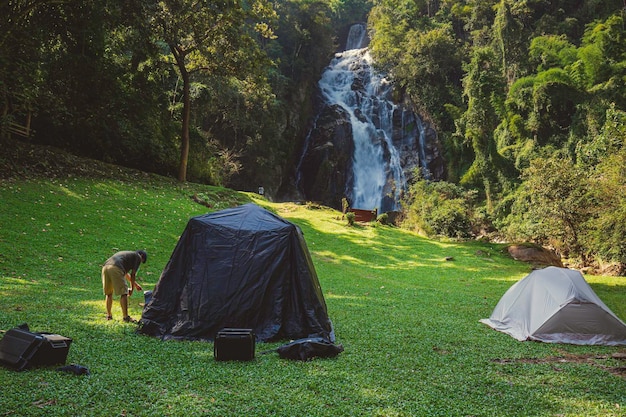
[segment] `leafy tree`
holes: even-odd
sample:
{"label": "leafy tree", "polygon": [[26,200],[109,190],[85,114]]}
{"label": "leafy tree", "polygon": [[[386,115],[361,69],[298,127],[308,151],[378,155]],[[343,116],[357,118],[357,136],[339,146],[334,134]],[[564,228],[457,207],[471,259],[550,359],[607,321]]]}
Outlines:
{"label": "leafy tree", "polygon": [[428,116],[438,128],[449,130],[454,124],[445,108],[445,104],[461,105],[461,98],[459,93],[460,79],[462,72],[462,58],[457,43],[449,26],[441,26],[431,30],[415,33],[409,33],[407,37],[406,49],[400,61],[393,71],[394,78],[399,86],[404,89],[406,93],[422,114]]}
{"label": "leafy tree", "polygon": [[[327,65],[334,47],[333,42],[334,33],[331,29],[331,8],[326,2],[317,0],[308,1],[294,0],[287,1],[277,1],[274,6],[279,16],[279,22],[275,31],[277,38],[268,42],[266,49],[271,58],[278,62],[281,73],[289,88],[300,85],[304,82],[317,82],[322,69]],[[279,95],[283,86],[273,90]]]}
{"label": "leafy tree", "polygon": [[470,12],[463,29],[469,33],[472,41],[477,48],[481,48],[490,45],[493,40],[493,32],[492,28],[495,16],[496,4],[501,0],[465,0]]}
{"label": "leafy tree", "polygon": [[33,141],[62,147],[75,153],[117,162],[147,170],[166,172],[171,163],[167,158],[169,143],[164,138],[169,133],[164,119],[158,90],[160,86],[145,65],[138,72],[138,62],[145,62],[152,53],[140,24],[140,10],[143,2],[135,1],[118,2],[105,0],[89,1],[64,0],[60,1],[25,1],[9,2],[6,6],[11,29],[4,33],[2,52],[7,52],[7,60],[0,59],[0,83],[8,87],[1,92],[6,98],[8,117],[19,118],[28,110],[33,114],[32,126],[36,131]]}
{"label": "leafy tree", "polygon": [[587,256],[584,247],[585,224],[591,213],[591,202],[587,172],[578,166],[570,159],[561,155],[555,155],[547,158],[535,158],[522,175],[524,181],[512,210],[512,215],[515,220],[510,223],[512,227],[508,232],[514,231],[513,235],[531,240],[543,244],[551,244],[559,247],[563,254],[583,257]]}
{"label": "leafy tree", "polygon": [[474,162],[461,180],[461,184],[477,186],[482,185],[484,190],[487,206],[491,209],[498,192],[506,183],[507,171],[506,162],[499,153],[493,134],[499,123],[499,115],[504,106],[504,80],[501,69],[495,54],[491,48],[485,47],[475,49],[464,79],[464,94],[467,100],[467,109],[463,117],[464,121],[464,137],[471,143],[474,154]]}
{"label": "leafy tree", "polygon": [[[273,34],[268,23],[275,18],[275,12],[265,0],[256,0],[248,4],[235,0],[213,1],[166,0],[155,3],[152,13],[152,24],[155,30],[155,36],[167,44],[182,82],[181,152],[178,176],[179,181],[186,181],[189,147],[189,136],[191,117],[191,93],[192,77],[197,71],[213,75],[234,76],[245,78],[253,74],[261,75],[269,63],[260,48],[256,36],[271,38]],[[249,78],[257,80],[254,76]]]}
{"label": "leafy tree", "polygon": [[523,32],[524,26],[518,17],[514,15],[515,10],[513,10],[510,0],[502,0],[496,7],[496,14],[493,27],[494,37],[494,46],[501,58],[501,67],[504,75],[509,85],[517,79],[521,71],[520,67],[523,62],[521,58],[526,49],[526,45],[523,43],[526,38]]}
{"label": "leafy tree", "polygon": [[533,38],[530,44],[529,53],[530,64],[539,72],[548,70],[552,68],[563,68],[575,62],[577,58],[577,50],[575,46],[569,42],[565,35],[546,35]]}
{"label": "leafy tree", "polygon": [[405,51],[405,38],[408,32],[421,21],[420,14],[414,2],[401,0],[384,0],[375,5],[370,12],[368,19],[368,24],[374,35],[371,40],[369,46],[375,58],[377,66],[384,71],[392,73],[396,65],[400,62]]}
{"label": "leafy tree", "polygon": [[589,252],[596,254],[600,259],[626,264],[626,112],[618,109],[613,105],[607,110],[606,121],[599,134],[589,143],[580,143],[577,152],[577,159],[581,169],[587,172],[590,179],[590,194],[593,200],[592,213],[587,223],[588,237],[586,243]]}
{"label": "leafy tree", "polygon": [[608,108],[610,102],[616,102],[622,109],[626,109],[626,97],[622,93],[626,88],[626,41],[624,33],[624,16],[616,14],[603,21],[594,25],[590,25],[583,38],[583,42],[579,50],[579,60],[586,76],[587,88],[597,94],[605,102],[604,111]]}
{"label": "leafy tree", "polygon": [[565,71],[558,69],[551,69],[540,73],[534,78],[532,99],[533,109],[529,116],[528,125],[530,130],[539,143],[543,145],[553,143],[560,145],[564,143],[568,131],[572,124],[572,119],[576,111],[576,107],[583,98],[582,92],[577,89],[574,82]]}
{"label": "leafy tree", "polygon": [[332,11],[334,16],[334,20],[337,25],[348,25],[364,21],[367,19],[367,14],[371,6],[372,0],[328,0],[327,4]]}
{"label": "leafy tree", "polygon": [[42,1],[6,1],[0,2],[0,98],[2,109],[0,116],[0,131],[5,131],[4,126],[10,122],[26,123],[26,119],[31,113],[37,111],[42,79],[41,74],[42,67],[40,63],[44,58],[40,47],[48,41],[47,26],[44,17],[51,5],[60,2],[52,0]]}
{"label": "leafy tree", "polygon": [[524,181],[516,193],[506,230],[510,239],[525,239],[558,247],[564,255],[580,258],[585,263],[599,259],[604,261],[626,263],[626,230],[624,226],[626,218],[626,170],[626,113],[613,107],[607,111],[606,122],[598,136],[588,143],[580,144],[577,150],[577,162],[561,153],[556,153],[548,157],[535,158],[523,174]]}

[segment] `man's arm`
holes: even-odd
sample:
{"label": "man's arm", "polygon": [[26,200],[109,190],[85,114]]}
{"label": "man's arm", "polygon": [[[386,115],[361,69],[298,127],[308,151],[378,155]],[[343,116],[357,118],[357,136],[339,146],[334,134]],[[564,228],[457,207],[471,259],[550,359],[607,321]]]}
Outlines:
{"label": "man's arm", "polygon": [[126,274],[126,279],[130,282],[129,291],[128,295],[131,296],[134,289],[140,290],[141,292],[142,288],[136,281],[136,273],[133,269],[131,272]]}

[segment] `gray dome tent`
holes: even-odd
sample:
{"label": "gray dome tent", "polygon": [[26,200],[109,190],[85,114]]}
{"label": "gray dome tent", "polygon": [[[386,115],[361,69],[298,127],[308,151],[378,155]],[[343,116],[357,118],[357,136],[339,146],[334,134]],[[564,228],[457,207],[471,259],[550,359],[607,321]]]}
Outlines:
{"label": "gray dome tent", "polygon": [[585,280],[579,271],[551,266],[543,269],[534,271],[510,287],[497,304],[489,319],[479,320],[484,324],[509,335],[520,341],[530,340],[553,343],[565,343],[581,345],[626,345],[626,326],[600,299]]}
{"label": "gray dome tent", "polygon": [[258,341],[285,340],[316,336],[335,341],[319,281],[302,233],[299,227],[254,204],[247,204],[241,206],[191,218],[180,238],[142,314],[138,332],[163,339],[213,340],[218,331],[226,327],[254,329]]}

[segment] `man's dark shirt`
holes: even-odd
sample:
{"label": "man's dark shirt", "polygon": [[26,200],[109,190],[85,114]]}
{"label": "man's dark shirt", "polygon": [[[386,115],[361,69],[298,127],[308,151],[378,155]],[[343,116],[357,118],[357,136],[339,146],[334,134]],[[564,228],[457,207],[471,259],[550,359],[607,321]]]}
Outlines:
{"label": "man's dark shirt", "polygon": [[137,272],[142,262],[142,258],[137,252],[133,251],[121,251],[116,253],[106,261],[104,265],[113,265],[118,267],[123,270],[125,274],[131,271]]}

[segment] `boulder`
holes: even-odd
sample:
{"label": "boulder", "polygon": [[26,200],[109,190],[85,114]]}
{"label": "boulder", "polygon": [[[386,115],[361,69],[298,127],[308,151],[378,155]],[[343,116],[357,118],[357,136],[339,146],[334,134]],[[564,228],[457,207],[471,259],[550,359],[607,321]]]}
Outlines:
{"label": "boulder", "polygon": [[530,263],[539,266],[552,266],[563,267],[563,264],[559,255],[552,250],[533,244],[516,244],[514,245],[510,245],[507,249],[509,254],[516,260]]}

